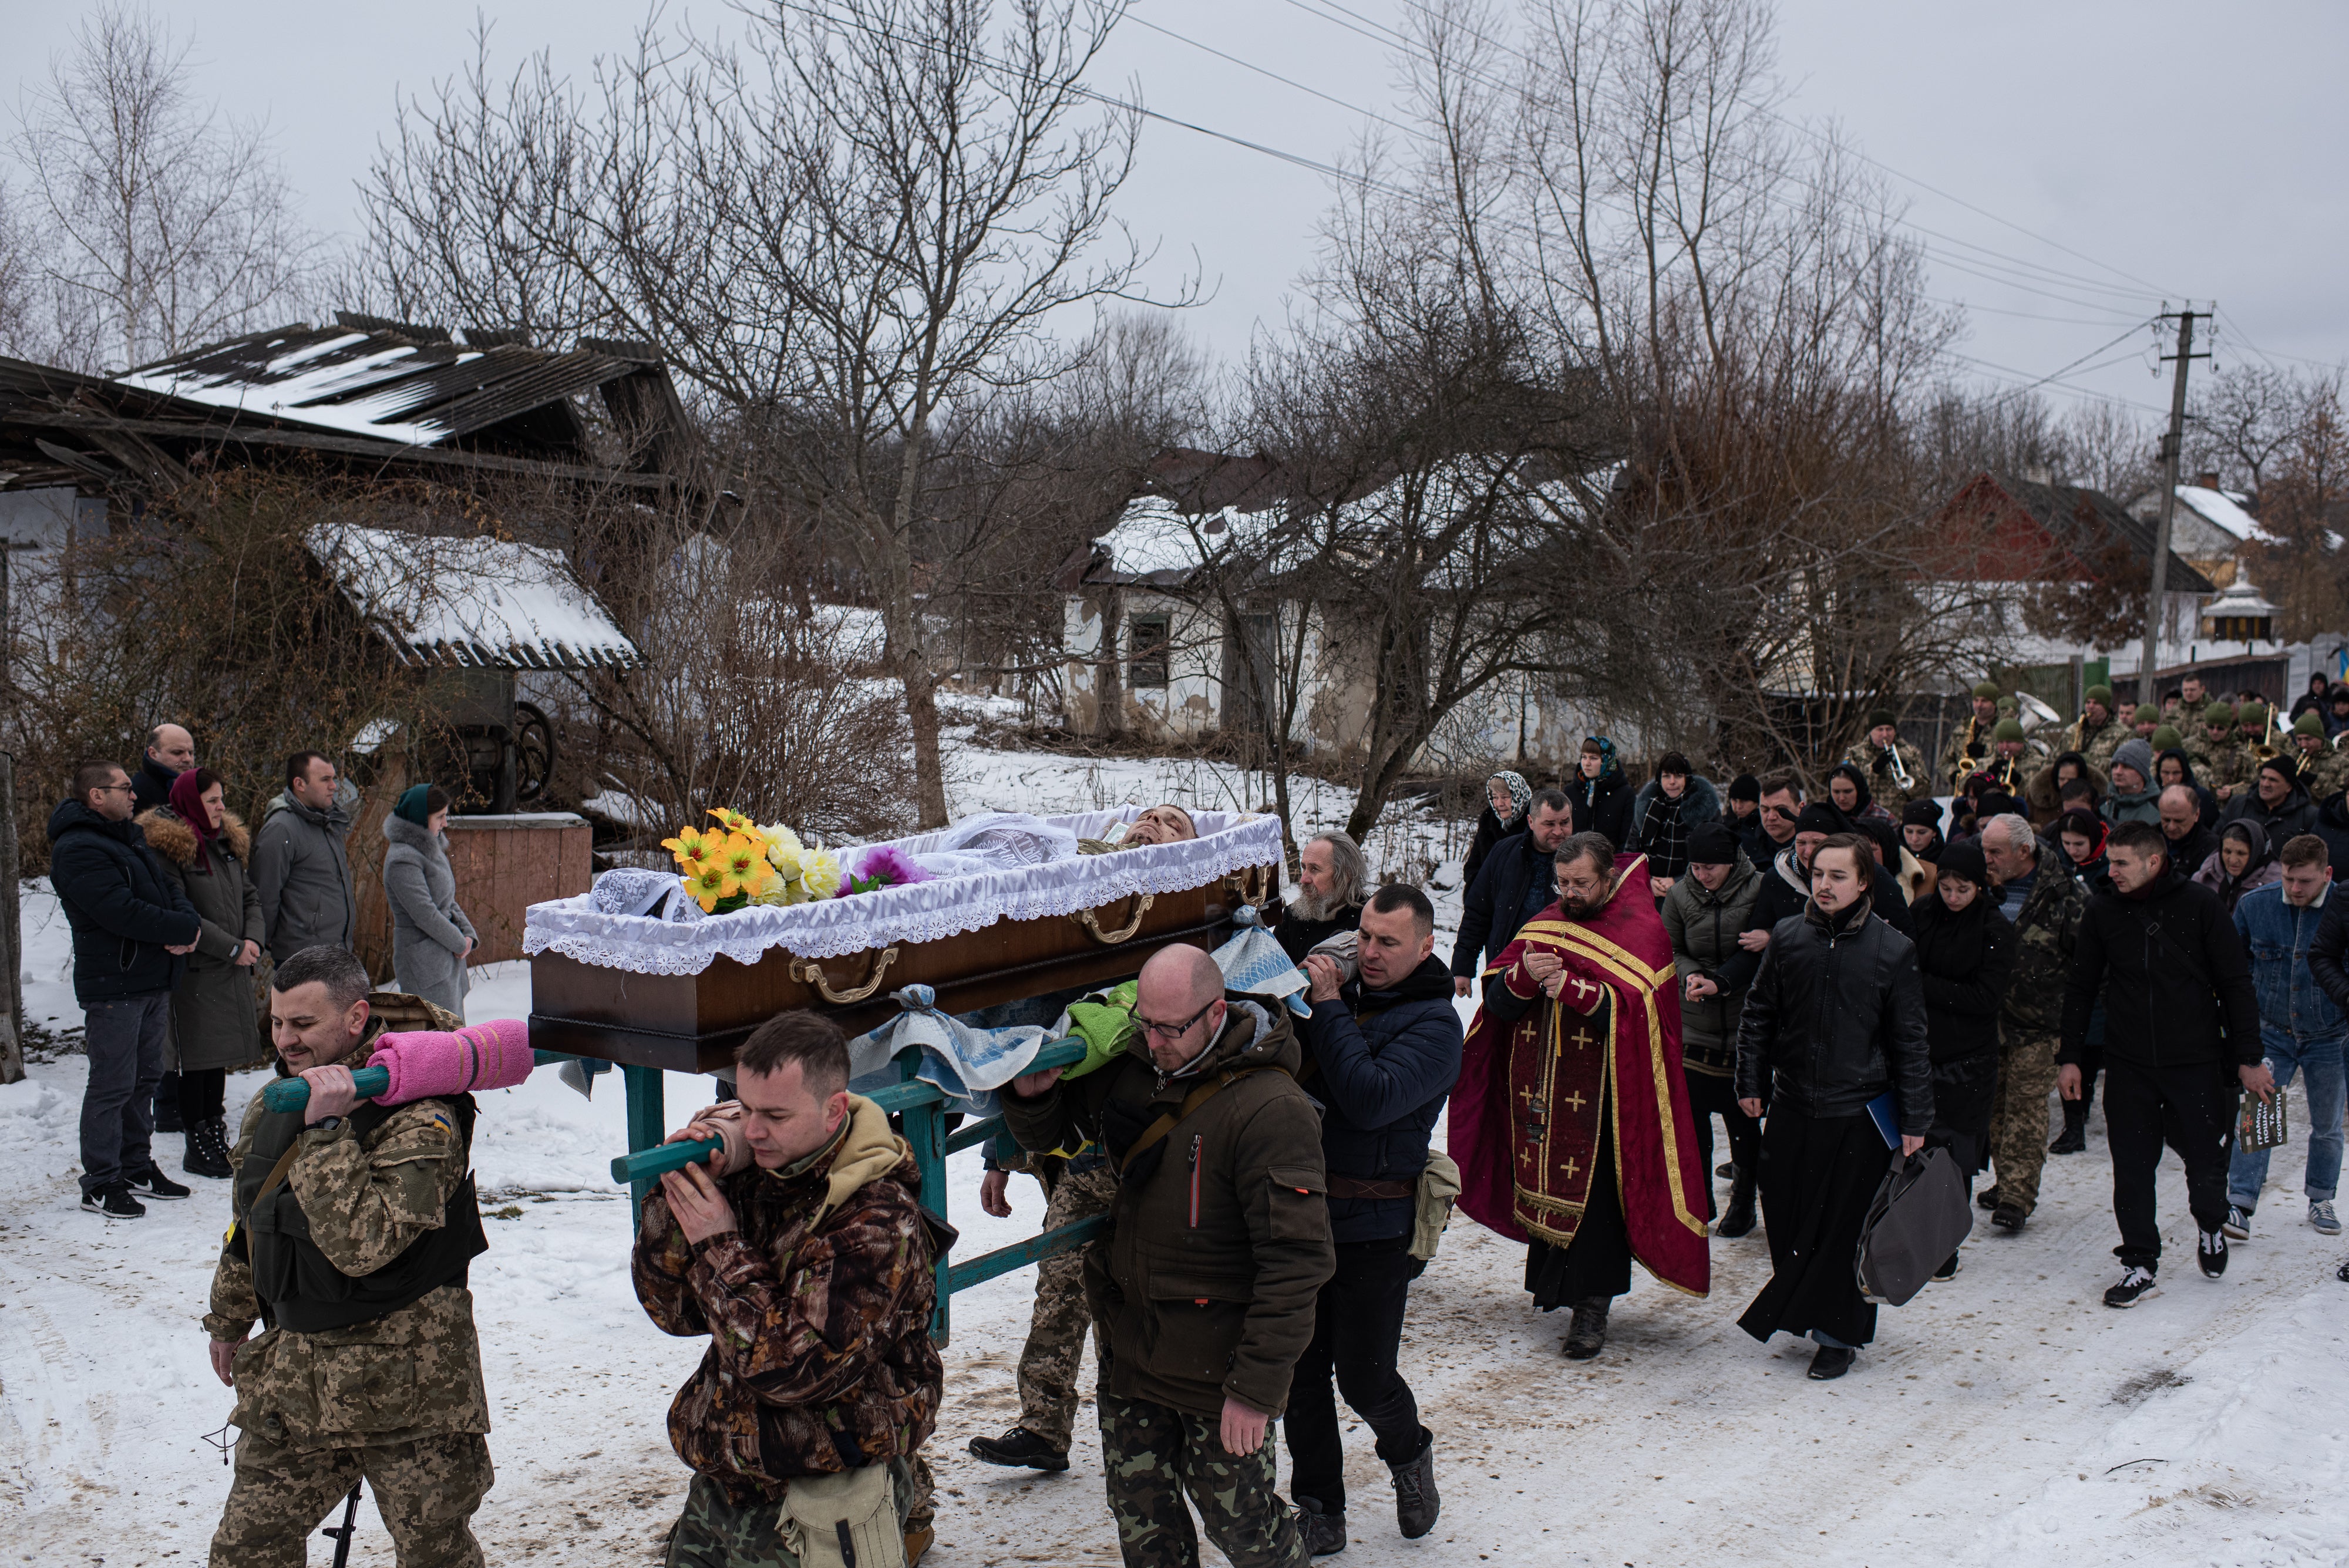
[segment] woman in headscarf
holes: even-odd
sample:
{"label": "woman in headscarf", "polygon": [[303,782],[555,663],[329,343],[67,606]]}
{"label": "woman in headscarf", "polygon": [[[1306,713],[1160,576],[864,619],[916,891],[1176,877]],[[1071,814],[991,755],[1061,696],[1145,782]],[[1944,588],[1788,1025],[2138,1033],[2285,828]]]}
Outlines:
{"label": "woman in headscarf", "polygon": [[1479,817],[1475,833],[1464,864],[1464,887],[1472,884],[1486,855],[1500,839],[1523,829],[1533,790],[1526,779],[1518,773],[1506,770],[1491,774],[1486,782],[1486,804]]}
{"label": "woman in headscarf", "polygon": [[402,794],[382,829],[387,844],[383,880],[394,923],[394,974],[399,989],[461,1016],[468,982],[466,959],[477,943],[476,931],[457,902],[453,872],[448,857],[445,829],[451,802],[448,793],[436,784],[416,784]]}
{"label": "woman in headscarf", "polygon": [[2199,826],[2206,831],[2216,826],[2220,807],[2214,793],[2197,779],[2189,754],[2184,751],[2175,730],[2166,726],[2157,731],[2153,739],[2158,754],[2156,763],[2157,803],[2159,791],[2180,784],[2194,792],[2199,809]]}
{"label": "woman in headscarf", "polygon": [[1863,821],[1879,821],[1897,826],[1897,820],[1889,810],[1873,799],[1865,771],[1854,763],[1840,763],[1829,772],[1826,782],[1829,799],[1847,820],[1856,825]]}
{"label": "woman in headscarf", "polygon": [[2240,819],[2227,824],[2220,831],[2219,850],[2205,860],[2191,879],[2216,891],[2230,917],[2242,894],[2282,880],[2277,847],[2269,844],[2263,826],[2254,821]]}
{"label": "woman in headscarf", "polygon": [[2076,806],[2057,818],[2053,835],[2065,860],[2093,889],[2096,878],[2106,868],[2105,847],[2110,826],[2095,814]]}
{"label": "woman in headscarf", "polygon": [[1605,835],[1619,852],[1629,846],[1631,835],[1630,809],[1633,793],[1628,786],[1615,743],[1606,736],[1589,735],[1582,741],[1577,771],[1566,787],[1573,802],[1576,831],[1596,831]]}
{"label": "woman in headscarf", "polygon": [[200,935],[171,1002],[172,1031],[178,1057],[180,1105],[186,1142],[182,1168],[191,1174],[224,1180],[232,1175],[224,1122],[224,1083],[227,1071],[251,1062],[266,1050],[257,1021],[254,978],[264,930],[260,898],[250,872],[250,835],[243,822],[225,807],[223,783],[212,770],[192,768],[177,774],[165,804],[140,815],[139,825],[200,918]]}
{"label": "woman in headscarf", "polygon": [[[1999,1015],[2013,970],[2017,945],[2013,927],[2000,911],[1980,846],[1971,843],[1951,846],[1940,857],[1936,895],[1920,901],[1914,910],[1916,952],[1922,979],[1932,1068],[1934,1125],[1928,1142],[1949,1147],[1971,1191],[1973,1177],[1985,1168],[1999,1056]],[[1955,1252],[1935,1273],[1944,1280],[1958,1272]]]}

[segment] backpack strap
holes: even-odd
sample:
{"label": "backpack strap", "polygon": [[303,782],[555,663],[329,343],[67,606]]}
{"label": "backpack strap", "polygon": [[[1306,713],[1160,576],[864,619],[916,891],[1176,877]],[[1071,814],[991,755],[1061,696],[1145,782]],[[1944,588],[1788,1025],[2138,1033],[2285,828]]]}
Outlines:
{"label": "backpack strap", "polygon": [[1123,1177],[1143,1155],[1167,1137],[1172,1130],[1228,1085],[1261,1072],[1273,1071],[1286,1073],[1287,1069],[1270,1064],[1232,1070],[1227,1068],[1193,1089],[1174,1111],[1163,1113],[1142,1132],[1120,1159],[1118,1168]]}

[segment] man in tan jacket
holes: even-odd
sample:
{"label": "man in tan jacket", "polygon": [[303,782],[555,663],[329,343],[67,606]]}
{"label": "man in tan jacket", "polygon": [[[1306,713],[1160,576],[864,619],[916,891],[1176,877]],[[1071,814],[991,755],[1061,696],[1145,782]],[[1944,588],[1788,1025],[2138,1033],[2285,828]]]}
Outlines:
{"label": "man in tan jacket", "polygon": [[1097,1397],[1108,1493],[1128,1568],[1195,1568],[1199,1553],[1185,1494],[1233,1568],[1303,1568],[1309,1558],[1292,1515],[1278,1497],[1269,1422],[1286,1407],[1293,1367],[1313,1335],[1318,1293],[1334,1270],[1319,1119],[1296,1079],[1303,1056],[1286,1013],[1226,993],[1216,964],[1200,949],[1177,945],[1152,956],[1141,972],[1127,1052],[1099,1070],[1062,1085],[1058,1069],[1020,1076],[1003,1098],[1007,1126],[1024,1148],[1041,1150],[1099,1140],[1122,1175],[1108,1235],[1090,1247],[1085,1275],[1094,1317],[1105,1336]]}

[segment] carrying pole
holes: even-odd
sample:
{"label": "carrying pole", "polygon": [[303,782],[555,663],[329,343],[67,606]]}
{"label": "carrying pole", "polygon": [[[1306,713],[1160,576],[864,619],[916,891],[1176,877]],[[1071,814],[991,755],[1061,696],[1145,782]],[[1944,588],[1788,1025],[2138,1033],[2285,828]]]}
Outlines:
{"label": "carrying pole", "polygon": [[2160,700],[2155,687],[2158,640],[2163,616],[2177,490],[2179,481],[2189,360],[2209,356],[2192,352],[2193,323],[2198,314],[2188,308],[2177,313],[2178,329],[2176,354],[2165,357],[2176,364],[2169,424],[2162,441],[2163,477],[2152,556],[2150,586],[2138,685],[2138,701],[2158,705]]}

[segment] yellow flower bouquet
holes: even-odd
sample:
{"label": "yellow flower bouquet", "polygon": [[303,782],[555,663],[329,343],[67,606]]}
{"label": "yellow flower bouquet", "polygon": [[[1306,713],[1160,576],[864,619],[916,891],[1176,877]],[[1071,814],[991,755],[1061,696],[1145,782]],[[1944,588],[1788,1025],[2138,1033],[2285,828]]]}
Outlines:
{"label": "yellow flower bouquet", "polygon": [[791,828],[780,823],[761,826],[741,814],[721,806],[708,813],[719,822],[715,828],[685,826],[661,845],[672,852],[688,891],[707,913],[724,913],[753,904],[787,906],[836,896],[843,883],[839,858],[819,845],[805,845]]}

